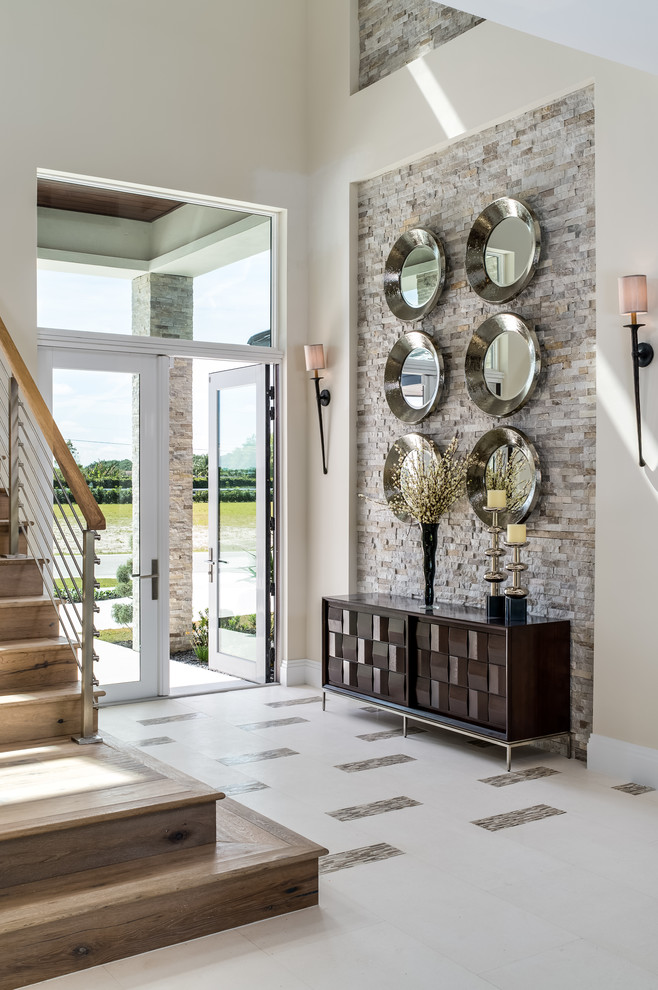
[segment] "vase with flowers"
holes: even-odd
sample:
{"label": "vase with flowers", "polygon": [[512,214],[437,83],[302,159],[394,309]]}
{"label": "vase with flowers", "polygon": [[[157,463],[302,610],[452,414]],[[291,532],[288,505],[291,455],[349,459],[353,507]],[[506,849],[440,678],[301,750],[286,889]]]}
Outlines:
{"label": "vase with flowers", "polygon": [[420,525],[423,551],[423,566],[425,589],[425,606],[431,608],[434,602],[434,585],[439,522],[441,518],[466,492],[466,476],[469,458],[457,456],[458,437],[454,436],[442,456],[427,451],[413,450],[401,458],[392,478],[393,485],[400,492],[389,501],[392,509],[403,511],[414,517]]}

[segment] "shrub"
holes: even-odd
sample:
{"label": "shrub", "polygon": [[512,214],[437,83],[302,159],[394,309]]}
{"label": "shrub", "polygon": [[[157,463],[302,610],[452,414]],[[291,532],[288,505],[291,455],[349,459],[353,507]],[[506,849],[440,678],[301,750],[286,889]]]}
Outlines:
{"label": "shrub", "polygon": [[133,593],[133,586],[131,577],[133,560],[129,558],[126,563],[118,566],[116,572],[116,577],[117,583],[116,585],[117,597],[132,597]]}
{"label": "shrub", "polygon": [[192,641],[192,647],[197,658],[203,662],[208,662],[209,647],[208,646],[208,634],[209,610],[207,609],[199,613],[199,619],[193,622]]}
{"label": "shrub", "polygon": [[112,606],[111,613],[113,620],[123,626],[130,626],[133,621],[133,608],[132,604],[117,602]]}

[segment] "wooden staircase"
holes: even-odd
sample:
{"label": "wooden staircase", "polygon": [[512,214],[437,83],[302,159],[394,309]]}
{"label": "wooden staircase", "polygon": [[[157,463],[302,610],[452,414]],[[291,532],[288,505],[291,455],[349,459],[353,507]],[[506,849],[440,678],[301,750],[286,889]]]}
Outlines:
{"label": "wooden staircase", "polygon": [[[92,601],[94,538],[106,522],[0,318],[0,351],[10,369],[8,450],[9,478],[17,477],[30,435],[21,444],[17,394],[18,387],[82,515],[82,613],[77,629],[69,605],[54,604],[47,592],[53,585],[44,561],[28,554],[33,532],[26,522],[19,528],[16,506],[7,490],[0,490],[0,990],[9,990],[134,954],[318,904],[318,858],[327,850],[244,808],[217,791],[113,741],[98,742],[96,701],[104,692],[94,689]],[[46,488],[53,483],[50,456],[40,462]],[[6,556],[18,543],[18,555]]]}
{"label": "wooden staircase", "polygon": [[34,560],[0,558],[0,614],[0,990],[8,990],[148,950],[318,904],[318,859],[326,850],[247,810],[217,791],[114,742],[81,747],[69,738],[79,730],[81,701],[77,664],[70,645],[60,637],[57,611],[43,591]]}

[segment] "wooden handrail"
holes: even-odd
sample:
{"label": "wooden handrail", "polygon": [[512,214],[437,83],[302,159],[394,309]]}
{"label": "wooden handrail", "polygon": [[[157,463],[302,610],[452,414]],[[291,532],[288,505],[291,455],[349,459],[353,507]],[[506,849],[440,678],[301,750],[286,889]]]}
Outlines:
{"label": "wooden handrail", "polygon": [[61,470],[65,480],[85,520],[87,528],[93,530],[104,530],[106,526],[105,518],[89,488],[85,479],[58,428],[36,384],[15,345],[1,317],[0,318],[0,348],[4,354],[10,369],[24,395],[36,422],[40,429]]}

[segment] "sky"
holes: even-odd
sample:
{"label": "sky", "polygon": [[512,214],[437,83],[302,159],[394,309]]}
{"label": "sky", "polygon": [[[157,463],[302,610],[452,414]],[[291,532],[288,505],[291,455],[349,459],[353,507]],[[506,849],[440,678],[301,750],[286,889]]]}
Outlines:
{"label": "sky", "polygon": [[[132,374],[123,373],[56,369],[53,378],[53,415],[65,439],[73,442],[84,466],[99,459],[119,459],[132,456]],[[195,340],[246,344],[252,334],[270,328],[270,255],[269,251],[195,278],[193,331]],[[38,269],[38,326],[47,328],[131,334],[131,280]],[[193,380],[194,453],[208,453],[208,373],[237,366],[226,362],[198,360],[194,362]],[[235,414],[223,424],[222,446],[225,453],[240,446],[254,433],[253,398],[244,392],[230,401]]]}

